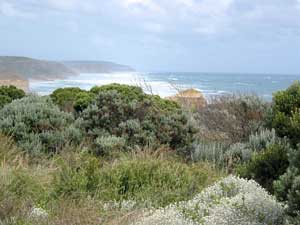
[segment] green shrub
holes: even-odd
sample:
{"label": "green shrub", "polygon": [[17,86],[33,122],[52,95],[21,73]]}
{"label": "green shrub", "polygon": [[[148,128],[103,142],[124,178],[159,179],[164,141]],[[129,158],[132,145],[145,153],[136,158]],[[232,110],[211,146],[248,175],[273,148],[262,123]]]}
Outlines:
{"label": "green shrub", "polygon": [[96,158],[88,156],[89,155],[84,155],[77,158],[60,160],[59,164],[60,168],[58,172],[54,174],[53,187],[53,192],[52,194],[56,197],[62,196],[72,198],[78,198],[84,196],[88,194],[92,195],[96,194],[94,192],[98,184],[99,176],[99,168],[98,161]]}
{"label": "green shrub", "polygon": [[74,106],[75,111],[77,112],[81,112],[89,106],[95,98],[94,94],[93,94],[89,92],[80,92],[75,95]]}
{"label": "green shrub", "polygon": [[250,179],[253,179],[265,188],[271,192],[273,192],[273,182],[279,178],[286,170],[289,164],[288,162],[287,153],[289,148],[285,145],[280,145],[277,144],[268,146],[265,150],[260,152],[254,153],[250,161],[238,167],[237,171],[240,176]]}
{"label": "green shrub", "polygon": [[135,101],[139,102],[147,100],[151,102],[153,106],[161,110],[167,111],[168,110],[176,110],[180,108],[178,104],[176,102],[160,98],[159,96],[155,95],[149,95],[144,93],[142,89],[142,88],[135,86],[114,83],[109,85],[97,86],[93,87],[90,92],[95,93],[93,94],[98,95],[99,93],[115,91],[116,92],[122,96],[122,99],[126,102],[130,102]]}
{"label": "green shrub", "polygon": [[3,108],[3,106],[12,102],[13,100],[23,98],[25,96],[25,92],[23,90],[19,89],[14,86],[1,86],[0,89],[0,108]]}
{"label": "green shrub", "polygon": [[78,199],[82,197],[90,196],[103,202],[113,202],[134,201],[137,203],[148,204],[159,207],[174,202],[189,198],[205,187],[213,182],[221,176],[220,172],[205,164],[195,164],[189,165],[170,158],[158,158],[145,154],[139,154],[132,157],[124,156],[112,162],[105,162],[100,159],[84,153],[80,153],[69,158],[60,160],[59,168],[54,175],[53,184],[53,191],[52,195],[57,197],[62,196],[70,198]]}
{"label": "green shrub", "polygon": [[242,143],[236,143],[229,145],[227,143],[212,141],[198,141],[193,144],[192,157],[193,161],[207,161],[213,164],[226,169],[228,171],[233,171],[236,166],[242,163],[246,163],[250,161],[253,154],[257,154],[264,151],[267,148],[272,145],[283,145],[287,144],[285,140],[282,140],[276,136],[275,130],[262,130],[254,134],[251,134],[246,142]]}
{"label": "green shrub", "polygon": [[100,93],[114,91],[118,93],[119,94],[128,101],[130,102],[134,100],[139,101],[143,100],[145,97],[146,96],[143,91],[142,88],[136,86],[132,86],[121,84],[114,83],[109,85],[97,86],[93,87],[90,91],[96,95],[97,95]]}
{"label": "green shrub", "polygon": [[286,90],[275,93],[273,97],[273,103],[272,110],[269,116],[268,121],[268,125],[276,130],[277,134],[281,137],[288,137],[291,141],[293,145],[295,145],[300,142],[300,86],[300,82],[296,82]]}
{"label": "green shrub", "polygon": [[188,199],[218,178],[215,170],[203,164],[198,164],[188,165],[174,160],[156,159],[149,157],[144,158],[126,159],[111,165],[105,165],[101,171],[101,175],[99,185],[98,196],[107,201],[112,200],[120,201],[129,200],[133,200],[137,202],[148,202],[153,206],[159,207],[164,206],[170,203]]}
{"label": "green shrub", "polygon": [[299,193],[300,187],[300,146],[299,144],[297,149],[290,149],[288,157],[290,165],[285,174],[281,176],[279,180],[274,183],[274,187],[276,196],[281,200],[287,202],[289,214],[293,216],[300,216],[300,191]]}
{"label": "green shrub", "polygon": [[102,137],[98,137],[95,141],[95,151],[96,155],[107,155],[113,152],[122,151],[125,147],[126,139],[122,137],[110,136],[100,136]]}
{"label": "green shrub", "polygon": [[50,96],[54,103],[58,105],[61,109],[68,112],[81,111],[84,109],[92,102],[93,98],[93,94],[87,91],[75,87],[71,87],[69,88],[60,88],[55,90]]}
{"label": "green shrub", "polygon": [[5,134],[13,137],[18,145],[29,153],[50,152],[57,152],[61,150],[65,144],[71,143],[77,143],[81,141],[82,136],[79,129],[78,129],[72,124],[74,120],[72,115],[64,112],[61,112],[57,106],[52,103],[51,99],[47,97],[30,96],[19,100],[16,100],[10,104],[5,106],[0,112],[0,131]]}
{"label": "green shrub", "polygon": [[[145,146],[150,145],[155,148],[161,145],[168,145],[174,149],[182,149],[190,145],[195,131],[189,122],[185,114],[180,109],[176,108],[170,110],[169,103],[162,99],[155,97],[148,97],[144,94],[142,99],[141,92],[138,96],[136,86],[132,88],[134,94],[124,95],[115,90],[111,91],[99,92],[97,97],[93,104],[91,105],[80,115],[83,121],[82,127],[93,141],[94,145],[97,145],[96,140],[98,144],[101,137],[112,136],[125,139],[127,149],[131,149],[137,146]],[[136,98],[131,100],[134,96]],[[141,97],[141,100],[137,96]]]}

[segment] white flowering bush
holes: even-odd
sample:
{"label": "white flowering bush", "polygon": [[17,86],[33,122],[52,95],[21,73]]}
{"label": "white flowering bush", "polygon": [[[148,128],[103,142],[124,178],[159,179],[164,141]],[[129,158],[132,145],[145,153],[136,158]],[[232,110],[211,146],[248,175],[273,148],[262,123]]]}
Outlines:
{"label": "white flowering bush", "polygon": [[134,225],[217,225],[237,225],[270,225],[268,224],[276,225],[283,224],[284,210],[282,205],[276,201],[274,197],[270,195],[254,181],[250,181],[232,176],[230,176],[222,180],[209,187],[189,201],[174,204],[162,209],[155,210],[152,212],[145,212],[144,216],[139,221],[135,221]]}

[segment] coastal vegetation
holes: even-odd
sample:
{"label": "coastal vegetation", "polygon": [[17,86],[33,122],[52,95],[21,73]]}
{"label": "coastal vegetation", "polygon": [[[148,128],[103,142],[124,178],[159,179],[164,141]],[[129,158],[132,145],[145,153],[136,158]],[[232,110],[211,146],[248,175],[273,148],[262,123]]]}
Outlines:
{"label": "coastal vegetation", "polygon": [[273,102],[266,102],[257,96],[235,94],[217,97],[200,106],[187,107],[186,103],[144,93],[140,87],[117,84],[113,84],[95,87],[88,91],[77,88],[59,88],[49,96],[28,95],[14,87],[0,87],[0,225],[84,225],[88,224],[121,225],[182,225],[241,224],[280,225],[299,224],[300,214],[300,83],[296,82],[287,89],[274,93]]}

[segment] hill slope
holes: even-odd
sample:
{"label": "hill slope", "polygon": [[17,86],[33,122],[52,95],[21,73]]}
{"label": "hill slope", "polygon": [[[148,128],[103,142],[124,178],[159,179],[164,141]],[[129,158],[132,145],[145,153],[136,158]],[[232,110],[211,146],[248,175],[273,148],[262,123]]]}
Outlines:
{"label": "hill slope", "polygon": [[128,66],[114,63],[113,62],[99,61],[64,61],[63,63],[70,68],[75,71],[79,73],[103,73],[122,72],[130,72],[134,71],[134,69]]}
{"label": "hill slope", "polygon": [[69,61],[61,62],[41,60],[26,57],[8,56],[0,56],[0,80],[22,80],[27,81],[30,79],[47,80],[62,79],[67,77],[76,75],[80,73],[103,73],[122,72],[135,71],[130,67],[125,65],[117,64],[112,62],[98,61]]}
{"label": "hill slope", "polygon": [[13,74],[25,80],[32,79],[52,80],[53,79],[64,78],[71,75],[76,75],[76,72],[61,63],[52,61],[39,60],[25,57],[5,56],[0,56],[0,79],[6,79],[9,74]]}

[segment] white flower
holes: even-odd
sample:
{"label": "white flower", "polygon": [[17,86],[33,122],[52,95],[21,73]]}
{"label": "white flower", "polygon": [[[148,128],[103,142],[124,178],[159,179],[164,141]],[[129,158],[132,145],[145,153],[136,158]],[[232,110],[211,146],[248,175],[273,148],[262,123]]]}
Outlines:
{"label": "white flower", "polygon": [[31,212],[31,214],[30,212],[31,217],[36,218],[44,218],[48,217],[48,213],[43,209],[42,208],[38,208],[34,207]]}
{"label": "white flower", "polygon": [[132,224],[139,225],[221,225],[255,225],[282,224],[283,219],[284,209],[282,205],[276,201],[274,197],[270,195],[254,181],[250,181],[232,176],[230,176],[222,180],[207,188],[192,199],[192,200],[171,205],[163,209],[155,210],[152,214],[151,212],[145,213],[143,219]]}

